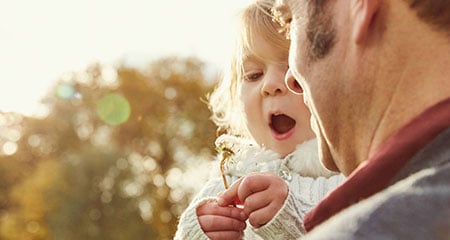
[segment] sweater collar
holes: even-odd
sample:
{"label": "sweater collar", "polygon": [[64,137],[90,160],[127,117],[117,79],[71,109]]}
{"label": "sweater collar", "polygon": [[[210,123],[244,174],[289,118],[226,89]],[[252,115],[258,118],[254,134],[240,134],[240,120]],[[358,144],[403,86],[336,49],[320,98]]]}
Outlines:
{"label": "sweater collar", "polygon": [[283,158],[278,153],[260,146],[250,139],[228,135],[221,135],[216,141],[216,147],[224,143],[234,153],[232,159],[226,163],[225,174],[232,176],[243,176],[253,172],[260,172],[271,171],[282,175],[289,174],[292,172],[306,177],[329,176],[336,174],[336,173],[326,170],[319,161],[317,139],[312,139],[304,142],[298,145],[292,153]]}

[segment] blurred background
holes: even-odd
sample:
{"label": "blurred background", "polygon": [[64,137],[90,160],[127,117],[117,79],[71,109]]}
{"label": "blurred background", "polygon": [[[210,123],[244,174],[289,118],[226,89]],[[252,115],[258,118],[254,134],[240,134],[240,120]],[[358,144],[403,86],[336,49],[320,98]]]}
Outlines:
{"label": "blurred background", "polygon": [[250,0],[41,0],[0,0],[0,239],[173,239],[178,218],[194,195],[208,178],[215,152],[214,143],[216,128],[210,120],[211,114],[205,102],[206,96],[214,87],[233,47],[238,13]]}

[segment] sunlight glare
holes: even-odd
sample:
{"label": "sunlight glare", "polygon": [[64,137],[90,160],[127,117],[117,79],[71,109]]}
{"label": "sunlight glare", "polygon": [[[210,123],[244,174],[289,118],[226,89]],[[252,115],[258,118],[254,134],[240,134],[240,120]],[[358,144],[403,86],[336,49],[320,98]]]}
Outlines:
{"label": "sunlight glare", "polygon": [[[0,112],[16,112],[30,116],[35,115],[41,99],[47,95],[56,80],[60,79],[67,72],[77,72],[94,63],[98,63],[115,66],[119,63],[131,64],[136,67],[146,66],[149,61],[166,56],[191,56],[200,58],[218,69],[223,66],[232,48],[235,37],[236,19],[240,9],[252,0],[170,0],[158,1],[126,0],[111,1],[105,0],[91,1],[87,0],[69,1],[56,1],[52,0],[30,1],[9,1],[0,8],[0,53],[0,78],[3,84],[0,90]],[[101,73],[106,82],[114,85],[117,79],[114,72],[107,68]],[[73,97],[71,87],[64,85],[59,91],[59,96],[64,98]]]}

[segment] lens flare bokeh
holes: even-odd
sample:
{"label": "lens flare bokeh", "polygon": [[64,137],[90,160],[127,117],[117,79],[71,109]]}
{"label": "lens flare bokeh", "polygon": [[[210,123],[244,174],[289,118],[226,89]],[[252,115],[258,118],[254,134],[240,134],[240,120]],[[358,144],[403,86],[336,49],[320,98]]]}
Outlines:
{"label": "lens flare bokeh", "polygon": [[57,96],[63,99],[71,99],[73,98],[75,94],[75,90],[73,86],[69,84],[65,83],[62,83],[57,86],[56,91]]}
{"label": "lens flare bokeh", "polygon": [[113,94],[108,94],[102,97],[97,103],[97,112],[101,120],[111,125],[119,125],[126,122],[130,118],[131,110],[130,105],[127,99],[120,94],[112,93]]}

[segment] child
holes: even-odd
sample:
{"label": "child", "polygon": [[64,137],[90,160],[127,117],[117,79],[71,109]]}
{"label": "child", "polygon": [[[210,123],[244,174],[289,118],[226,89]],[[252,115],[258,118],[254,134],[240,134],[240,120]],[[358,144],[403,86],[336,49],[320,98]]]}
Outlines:
{"label": "child", "polygon": [[[343,180],[343,176],[326,170],[319,162],[317,143],[309,124],[310,115],[301,95],[296,95],[289,91],[284,83],[285,74],[288,69],[288,60],[289,42],[279,33],[277,23],[272,21],[269,9],[260,6],[272,6],[273,0],[258,0],[246,8],[242,14],[240,35],[235,55],[231,63],[230,76],[224,78],[210,97],[210,104],[213,114],[213,119],[220,129],[225,129],[227,133],[217,139],[216,144],[221,150],[224,157],[231,157],[224,165],[225,176],[224,181],[219,175],[207,183],[190,204],[181,217],[175,239],[280,239],[294,239],[304,235],[303,217],[327,192],[335,187]],[[218,203],[217,195],[225,189],[224,185],[232,182],[243,208],[233,207],[222,201]]]}

